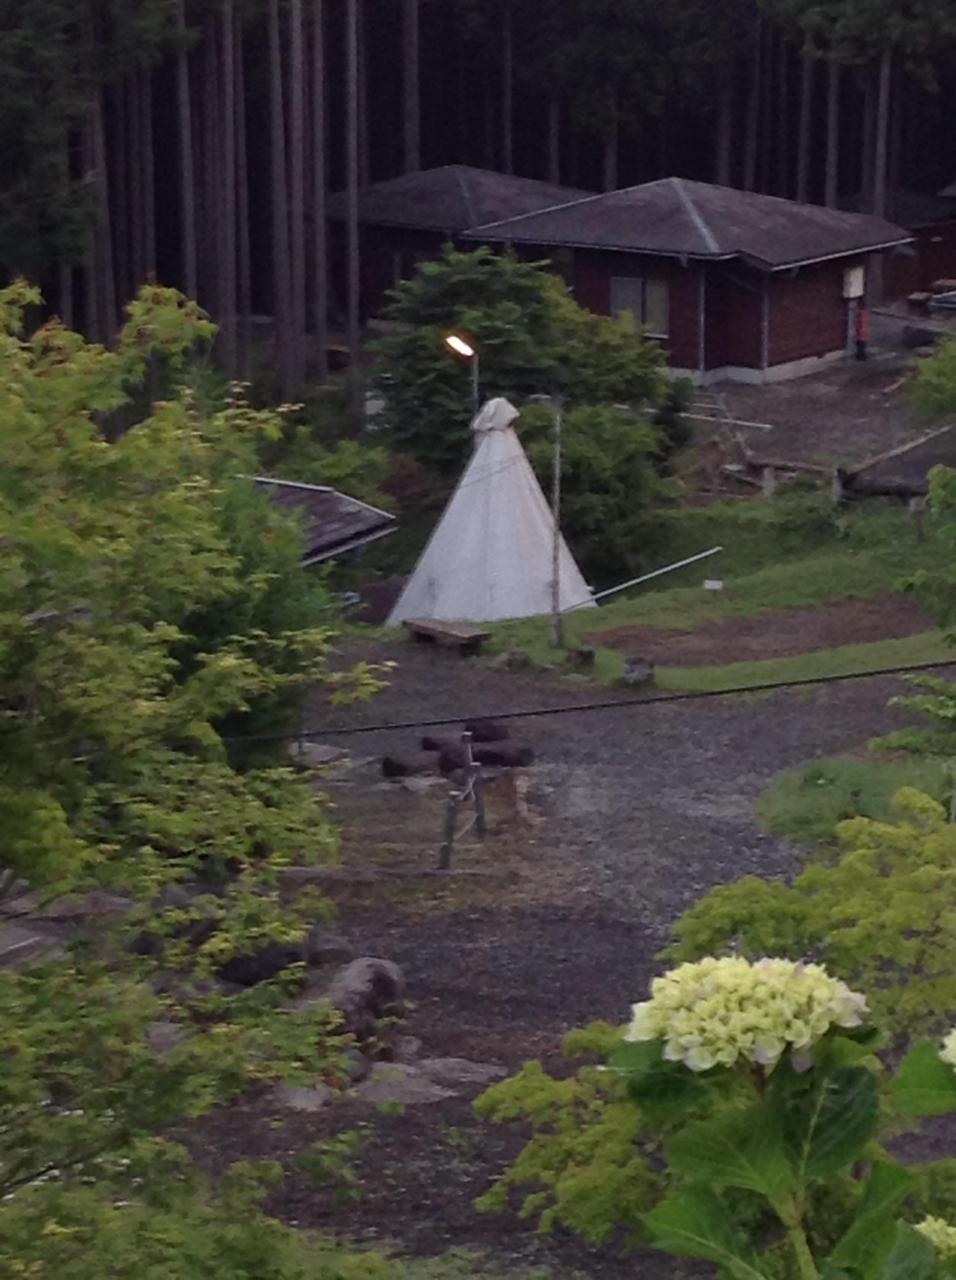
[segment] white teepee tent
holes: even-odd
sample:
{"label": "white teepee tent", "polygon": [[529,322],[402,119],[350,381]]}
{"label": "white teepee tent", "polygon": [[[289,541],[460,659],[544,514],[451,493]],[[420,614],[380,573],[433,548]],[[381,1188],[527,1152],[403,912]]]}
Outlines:
{"label": "white teepee tent", "polygon": [[[518,411],[504,398],[488,400],[471,425],[476,438],[472,457],[429,542],[388,619],[389,626],[414,618],[480,622],[539,615],[550,612],[552,600],[553,519],[544,495],[512,426]],[[591,594],[562,536],[559,554],[560,608],[592,603]]]}

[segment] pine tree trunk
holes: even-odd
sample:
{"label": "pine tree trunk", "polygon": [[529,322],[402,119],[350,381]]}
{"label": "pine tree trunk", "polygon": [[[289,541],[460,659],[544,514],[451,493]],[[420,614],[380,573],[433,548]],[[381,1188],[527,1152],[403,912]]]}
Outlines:
{"label": "pine tree trunk", "polygon": [[421,169],[420,119],[420,40],[419,36],[420,0],[403,0],[403,31],[404,47],[403,70],[403,110],[404,170],[407,174]]}
{"label": "pine tree trunk", "polygon": [[773,152],[775,96],[774,91],[774,75],[776,42],[774,29],[771,23],[767,22],[764,29],[764,43],[763,66],[758,155],[758,169],[757,190],[764,192],[770,192],[773,186],[772,162]]}
{"label": "pine tree trunk", "polygon": [[292,290],[291,358],[294,388],[297,394],[301,389],[305,375],[306,277],[305,220],[305,74],[303,17],[302,0],[290,0],[290,236]]}
{"label": "pine tree trunk", "polygon": [[201,165],[203,185],[203,240],[200,276],[203,305],[218,319],[221,315],[222,244],[219,227],[223,182],[222,163],[223,159],[222,144],[220,43],[214,21],[210,21],[203,33],[203,148]]}
{"label": "pine tree trunk", "polygon": [[790,111],[789,88],[789,53],[784,35],[781,31],[779,38],[777,64],[777,157],[776,192],[778,196],[785,197],[789,196],[791,188],[790,173]]}
{"label": "pine tree trunk", "polygon": [[[192,128],[192,110],[187,49],[182,44],[177,54],[177,111],[178,123],[180,229],[182,249],[182,284],[187,295],[194,300],[198,296],[195,185]],[[185,0],[178,0],[177,13],[177,27],[181,37],[186,33]]]}
{"label": "pine tree trunk", "polygon": [[806,203],[809,199],[810,153],[815,60],[808,51],[804,51],[801,56],[800,100],[798,134],[797,179],[796,200]]}
{"label": "pine tree trunk", "polygon": [[221,17],[222,151],[221,223],[220,227],[221,247],[219,296],[220,303],[219,324],[219,349],[222,368],[228,377],[235,378],[237,371],[237,334],[236,321],[237,299],[236,250],[237,185],[236,158],[235,9],[234,0],[223,0]]}
{"label": "pine tree trunk", "polygon": [[560,166],[560,146],[561,138],[560,134],[561,120],[560,105],[557,98],[553,97],[548,101],[548,180],[555,185],[560,184],[561,179]]}
{"label": "pine tree trunk", "polygon": [[[134,71],[123,81],[123,93],[120,103],[121,109],[125,108],[129,160],[128,203],[128,238],[128,256],[117,251],[117,265],[125,257],[123,266],[127,281],[133,281],[137,287],[144,280],[145,252],[145,240],[143,216],[144,200],[144,171],[142,163],[143,147],[142,127],[143,117],[140,100],[142,84]],[[119,239],[120,232],[117,224],[115,239]]]}
{"label": "pine tree trunk", "polygon": [[235,98],[236,136],[238,272],[237,302],[238,308],[238,342],[237,365],[239,377],[246,378],[248,374],[251,331],[252,295],[248,157],[246,119],[246,100],[242,18],[238,9],[235,15],[234,49],[235,53]]}
{"label": "pine tree trunk", "polygon": [[362,389],[360,375],[360,257],[358,206],[359,176],[359,25],[358,0],[346,0],[346,41],[345,64],[346,86],[346,131],[345,148],[347,209],[346,226],[347,250],[347,337],[350,365],[350,405],[354,424],[359,424],[362,414]]}
{"label": "pine tree trunk", "polygon": [[887,180],[889,193],[897,192],[905,185],[903,179],[903,117],[907,102],[905,73],[901,65],[895,64],[892,80],[890,120],[889,131]]}
{"label": "pine tree trunk", "polygon": [[363,188],[371,182],[370,132],[370,120],[368,82],[369,78],[369,46],[367,36],[367,7],[366,0],[359,0],[357,15],[357,38],[358,138],[358,174],[359,186]]}
{"label": "pine tree trunk", "polygon": [[883,218],[886,214],[887,200],[888,147],[893,58],[892,49],[886,49],[880,59],[874,145],[873,213]]}
{"label": "pine tree trunk", "polygon": [[874,198],[876,115],[876,99],[872,69],[868,66],[864,71],[864,82],[862,98],[862,136],[860,187],[861,198],[860,205],[861,211],[872,212]]}
{"label": "pine tree trunk", "polygon": [[74,302],[73,279],[73,268],[70,263],[60,262],[58,269],[59,282],[58,289],[58,305],[59,317],[63,325],[68,329],[74,329]]}
{"label": "pine tree trunk", "polygon": [[128,102],[131,90],[129,76],[115,83],[111,96],[113,133],[111,150],[117,179],[114,185],[113,218],[115,269],[118,289],[122,296],[128,297],[137,282],[135,271],[131,265],[131,230],[130,207],[131,181],[139,163],[129,135]]}
{"label": "pine tree trunk", "polygon": [[489,170],[494,170],[496,166],[495,127],[495,101],[490,66],[486,66],[486,73],[483,78],[482,117],[482,143],[483,167]]}
{"label": "pine tree trunk", "polygon": [[840,117],[840,101],[841,67],[832,56],[828,64],[827,95],[825,203],[827,207],[837,208],[839,199]]}
{"label": "pine tree trunk", "polygon": [[328,342],[328,265],[326,199],[326,149],[327,145],[324,10],[323,0],[312,0],[313,23],[312,32],[312,86],[313,216],[313,294],[313,325],[315,333],[315,370],[320,381],[326,379],[328,372],[327,350]]}
{"label": "pine tree trunk", "polygon": [[502,18],[501,74],[501,120],[502,172],[513,175],[514,169],[513,93],[514,89],[514,52],[513,13],[511,0],[505,0]]}
{"label": "pine tree trunk", "polygon": [[279,8],[279,0],[268,0],[269,42],[272,198],[271,202],[273,273],[276,351],[283,397],[290,400],[293,395],[293,368],[290,351],[291,283],[289,244],[289,213],[286,172],[287,168],[284,110],[282,49]]}
{"label": "pine tree trunk", "polygon": [[96,196],[97,218],[95,256],[98,285],[100,334],[103,341],[110,341],[114,334],[117,316],[117,295],[114,270],[113,247],[103,103],[103,90],[97,90],[92,103],[91,116],[92,148],[96,179]]}
{"label": "pine tree trunk", "polygon": [[616,98],[610,105],[610,112],[603,147],[602,181],[603,191],[611,191],[618,188],[619,134],[619,119]]}
{"label": "pine tree trunk", "polygon": [[139,73],[142,81],[140,100],[142,116],[141,136],[143,149],[140,162],[143,167],[143,234],[144,260],[142,278],[134,282],[137,289],[146,279],[156,280],[156,211],[155,188],[155,163],[153,117],[152,71],[147,66]]}
{"label": "pine tree trunk", "polygon": [[720,67],[718,74],[718,104],[716,124],[715,151],[715,181],[719,186],[731,186],[731,154],[733,123],[734,74],[732,65],[728,63]]}
{"label": "pine tree trunk", "polygon": [[746,108],[745,143],[743,186],[745,190],[756,190],[760,108],[762,85],[763,61],[763,17],[758,13],[754,21],[751,67]]}

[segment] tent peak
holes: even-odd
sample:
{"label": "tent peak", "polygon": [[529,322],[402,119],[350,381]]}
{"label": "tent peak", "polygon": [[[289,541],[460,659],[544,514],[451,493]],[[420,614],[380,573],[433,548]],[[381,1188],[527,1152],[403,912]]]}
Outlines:
{"label": "tent peak", "polygon": [[495,397],[485,402],[480,410],[473,420],[471,426],[472,431],[477,433],[508,429],[519,416],[518,410],[504,397]]}

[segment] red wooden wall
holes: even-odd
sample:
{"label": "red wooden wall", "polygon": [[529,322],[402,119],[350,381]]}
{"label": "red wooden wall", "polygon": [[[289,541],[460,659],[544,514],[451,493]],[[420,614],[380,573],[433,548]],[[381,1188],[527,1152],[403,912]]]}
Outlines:
{"label": "red wooden wall", "polygon": [[776,273],[769,278],[769,366],[816,356],[822,356],[846,347],[848,305],[843,296],[844,270],[862,260],[843,258],[829,262],[800,268],[792,276],[790,272]]}

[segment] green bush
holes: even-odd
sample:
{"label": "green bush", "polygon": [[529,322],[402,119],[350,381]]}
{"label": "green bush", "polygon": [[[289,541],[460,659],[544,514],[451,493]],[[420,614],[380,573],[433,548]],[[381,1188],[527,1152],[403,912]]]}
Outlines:
{"label": "green bush", "polygon": [[809,843],[835,843],[838,823],[857,816],[883,820],[890,813],[893,796],[904,786],[916,787],[943,801],[951,785],[941,764],[930,762],[886,762],[825,758],[782,772],[761,795],[755,807],[756,815],[762,827],[770,833]]}

